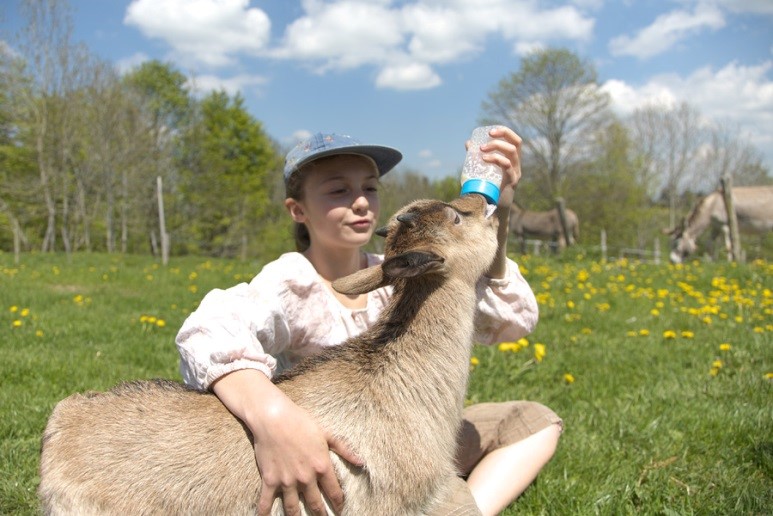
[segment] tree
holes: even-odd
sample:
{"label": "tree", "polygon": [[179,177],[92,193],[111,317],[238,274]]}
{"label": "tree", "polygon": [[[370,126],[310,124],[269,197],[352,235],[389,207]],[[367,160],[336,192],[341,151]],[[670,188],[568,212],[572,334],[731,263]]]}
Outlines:
{"label": "tree", "polygon": [[257,238],[269,201],[271,177],[281,169],[281,162],[270,140],[263,131],[261,124],[245,111],[243,98],[239,95],[231,98],[223,91],[211,93],[201,101],[196,118],[184,135],[184,152],[182,163],[184,178],[182,190],[187,223],[182,230],[190,243],[188,250],[221,256],[248,256],[251,240],[253,249],[259,242]]}
{"label": "tree", "polygon": [[645,184],[654,198],[663,198],[668,202],[670,225],[674,227],[679,196],[689,187],[691,180],[700,169],[698,156],[703,142],[701,118],[697,110],[685,102],[673,108],[662,105],[650,105],[636,110],[631,117],[630,126],[633,139],[637,143],[639,156],[645,165],[639,169],[642,175],[641,182]]}
{"label": "tree", "polygon": [[534,173],[525,179],[535,181],[541,195],[552,202],[555,197],[565,195],[567,177],[581,164],[592,159],[590,151],[594,135],[610,121],[609,96],[599,88],[595,67],[566,49],[549,49],[536,51],[523,58],[520,70],[501,80],[482,105],[484,123],[503,124],[511,126],[524,140],[524,159],[534,165]]}

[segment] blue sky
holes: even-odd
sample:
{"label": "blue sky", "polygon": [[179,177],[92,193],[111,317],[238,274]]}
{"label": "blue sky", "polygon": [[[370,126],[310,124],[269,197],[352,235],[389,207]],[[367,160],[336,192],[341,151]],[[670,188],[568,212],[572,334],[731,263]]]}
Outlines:
{"label": "blue sky", "polygon": [[[318,131],[347,133],[368,142],[394,146],[404,153],[403,165],[435,178],[456,174],[464,158],[464,142],[481,115],[481,103],[503,78],[519,69],[521,56],[533,48],[564,46],[595,63],[601,84],[612,95],[614,108],[621,116],[648,102],[678,103],[687,100],[708,118],[735,127],[764,154],[766,165],[773,170],[773,0],[586,0],[564,1],[506,0],[68,0],[73,11],[74,41],[84,43],[96,54],[125,70],[149,58],[168,61],[189,76],[199,91],[221,88],[244,95],[248,109],[274,139],[288,146],[301,136]],[[0,36],[10,41],[22,23],[13,0],[0,5]]]}

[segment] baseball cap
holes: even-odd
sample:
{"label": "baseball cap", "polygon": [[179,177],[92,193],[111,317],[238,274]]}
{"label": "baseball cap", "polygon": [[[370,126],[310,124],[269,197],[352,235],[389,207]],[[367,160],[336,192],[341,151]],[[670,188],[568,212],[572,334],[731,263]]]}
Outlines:
{"label": "baseball cap", "polygon": [[308,162],[322,157],[341,154],[356,154],[370,157],[375,163],[380,175],[384,175],[401,161],[403,155],[397,150],[388,146],[362,144],[359,140],[347,135],[318,133],[299,143],[287,154],[284,169],[285,183],[295,171]]}

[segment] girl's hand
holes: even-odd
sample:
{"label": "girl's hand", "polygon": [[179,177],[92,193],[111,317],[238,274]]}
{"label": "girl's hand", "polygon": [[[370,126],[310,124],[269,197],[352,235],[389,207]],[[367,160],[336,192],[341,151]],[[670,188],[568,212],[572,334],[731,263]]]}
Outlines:
{"label": "girl's hand", "polygon": [[329,450],[333,450],[345,459],[357,465],[362,465],[342,444],[321,430],[313,418],[302,408],[294,404],[291,400],[278,398],[268,406],[262,404],[263,415],[253,431],[255,439],[255,455],[263,482],[259,503],[259,514],[268,515],[276,497],[282,497],[285,513],[289,515],[300,514],[300,499],[312,514],[327,515],[323,495],[327,498],[336,514],[343,511],[344,497],[329,456]]}
{"label": "girl's hand", "polygon": [[327,514],[323,497],[327,498],[336,514],[343,511],[344,496],[328,453],[333,451],[352,464],[362,466],[362,461],[347,449],[345,445],[322,430],[309,413],[291,400],[261,372],[249,369],[235,371],[219,379],[213,386],[214,392],[225,406],[248,426],[253,435],[256,460],[262,479],[258,510],[261,515],[269,515],[275,498],[281,497],[287,515],[299,514],[301,498],[309,511],[315,514]]}
{"label": "girl's hand", "polygon": [[[521,178],[521,153],[522,139],[511,129],[505,126],[499,125],[490,131],[491,141],[481,146],[482,156],[483,161],[495,164],[501,168],[503,175],[500,190],[504,190],[509,187],[514,190]],[[466,146],[469,147],[469,140]]]}

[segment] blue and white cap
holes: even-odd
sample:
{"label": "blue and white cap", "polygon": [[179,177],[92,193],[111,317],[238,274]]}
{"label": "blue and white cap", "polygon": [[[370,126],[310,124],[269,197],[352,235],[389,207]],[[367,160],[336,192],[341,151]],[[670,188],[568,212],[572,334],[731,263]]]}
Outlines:
{"label": "blue and white cap", "polygon": [[309,138],[299,143],[287,154],[284,169],[284,179],[286,183],[291,175],[306,163],[322,157],[341,154],[355,154],[370,157],[375,163],[380,175],[384,175],[396,166],[402,160],[402,154],[397,150],[388,146],[362,144],[359,140],[347,135],[317,133]]}

